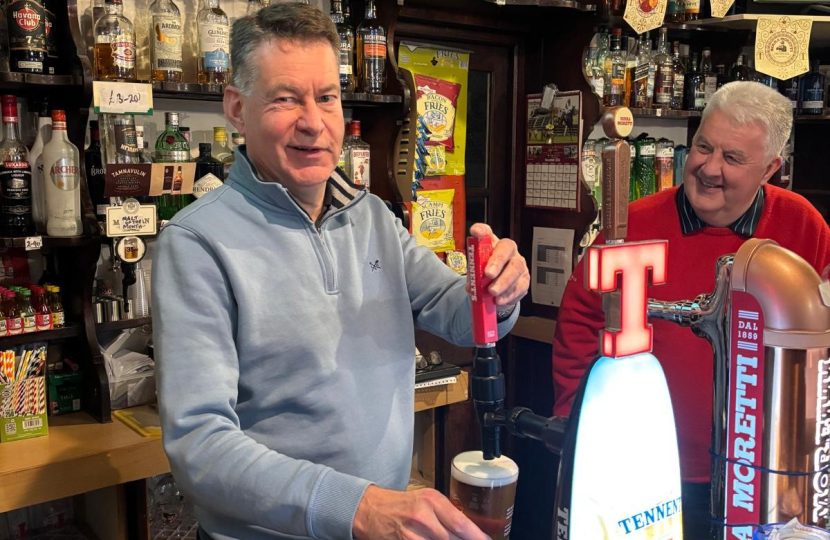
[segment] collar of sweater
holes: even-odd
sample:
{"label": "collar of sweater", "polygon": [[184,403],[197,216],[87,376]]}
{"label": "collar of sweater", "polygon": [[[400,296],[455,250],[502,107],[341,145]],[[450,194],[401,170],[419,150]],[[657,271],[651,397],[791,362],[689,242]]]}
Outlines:
{"label": "collar of sweater", "polygon": [[[261,180],[257,172],[247,156],[246,145],[242,144],[236,148],[236,159],[225,184],[244,190],[267,204],[288,212],[299,212],[309,220],[309,216],[296,201],[287,188],[278,182],[266,182]],[[352,205],[362,198],[366,193],[364,187],[353,184],[339,168],[334,168],[327,182],[323,209],[318,224],[330,214]]]}

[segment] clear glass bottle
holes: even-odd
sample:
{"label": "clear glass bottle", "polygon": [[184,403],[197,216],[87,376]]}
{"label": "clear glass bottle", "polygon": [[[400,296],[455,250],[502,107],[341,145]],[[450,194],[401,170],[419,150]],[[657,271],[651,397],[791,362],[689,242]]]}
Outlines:
{"label": "clear glass bottle", "polygon": [[825,99],[825,76],[819,72],[820,60],[816,59],[813,61],[811,71],[801,76],[800,91],[801,89],[801,105],[800,103],[799,114],[810,115],[822,115]]}
{"label": "clear glass bottle", "polygon": [[181,15],[179,9],[172,0],[155,0],[150,6],[151,30],[150,34],[151,54],[151,80],[158,81],[181,82],[183,73],[182,68],[182,56],[183,36]]}
{"label": "clear glass bottle", "polygon": [[672,95],[670,108],[673,110],[683,110],[685,76],[686,70],[680,55],[680,44],[676,40],[673,45],[673,50],[672,65],[673,77]]}
{"label": "clear glass bottle", "polygon": [[36,331],[44,331],[52,329],[52,318],[50,309],[45,294],[45,289],[39,286],[31,286],[32,296],[32,304],[35,314],[35,323]]}
{"label": "clear glass bottle", "polygon": [[379,94],[383,92],[386,76],[386,63],[387,49],[386,32],[377,18],[375,0],[367,0],[366,6],[365,19],[357,28],[357,60],[359,72],[360,85],[363,91],[367,93]]}
{"label": "clear glass bottle", "polygon": [[223,163],[224,169],[224,177],[226,177],[234,160],[233,152],[228,144],[226,128],[224,127],[214,127],[214,138],[211,150],[211,155]]}
{"label": "clear glass bottle", "polygon": [[203,0],[203,6],[197,18],[199,46],[198,69],[198,82],[224,85],[231,83],[230,72],[230,58],[229,53],[230,31],[228,15],[220,8],[219,0]]}
{"label": "clear glass bottle", "polygon": [[43,166],[43,162],[40,158],[44,147],[51,140],[52,132],[52,120],[49,108],[48,98],[42,97],[38,104],[37,136],[29,152],[28,160],[32,169],[32,213],[37,231],[46,232],[46,215],[45,178]]}
{"label": "clear glass bottle", "polygon": [[[190,149],[185,137],[178,131],[179,121],[179,114],[174,112],[165,112],[166,127],[164,132],[160,134],[156,142],[154,163],[177,163],[190,161]],[[171,166],[169,172],[165,170],[164,193],[159,197],[158,206],[158,219],[163,220],[170,220],[176,212],[184,207],[189,202],[189,197],[173,193],[175,180],[174,171]]]}
{"label": "clear glass bottle", "polygon": [[616,28],[612,30],[611,41],[611,50],[605,63],[609,68],[605,75],[605,90],[603,102],[606,107],[624,105],[625,85],[625,70],[626,64],[625,55],[621,48],[621,28]]}
{"label": "clear glass bottle", "polygon": [[44,147],[43,157],[46,185],[47,223],[47,232],[49,236],[63,237],[80,236],[83,231],[81,216],[80,193],[80,161],[78,148],[68,140],[65,111],[60,110],[52,110],[53,130],[52,140]]}
{"label": "clear glass bottle", "polygon": [[645,197],[654,193],[656,188],[655,156],[656,154],[656,143],[655,139],[648,137],[635,140],[636,154],[634,162],[634,172],[632,176],[633,180],[630,187],[631,192],[629,199],[632,201]]}
{"label": "clear glass bottle", "polygon": [[370,148],[368,144],[361,139],[361,125],[359,121],[351,121],[347,127],[347,136],[344,141],[345,153],[346,174],[354,184],[364,186],[368,192],[371,184],[370,169]]}
{"label": "clear glass bottle", "polygon": [[716,72],[714,71],[711,56],[711,50],[709,47],[705,47],[702,52],[702,56],[700,70],[704,78],[704,108],[708,104],[718,87],[718,81]]}
{"label": "clear glass bottle", "polygon": [[23,319],[20,311],[19,304],[16,293],[9,291],[4,292],[5,304],[5,311],[7,323],[7,327],[8,335],[19,335],[23,333]]}
{"label": "clear glass bottle", "polygon": [[667,109],[671,109],[672,96],[674,84],[674,64],[673,59],[668,50],[668,37],[666,28],[661,28],[660,30],[657,50],[653,60],[656,66],[653,105],[654,108]]}
{"label": "clear glass bottle", "polygon": [[194,200],[200,198],[207,193],[219,187],[223,184],[224,174],[224,165],[222,162],[211,155],[211,145],[208,143],[199,143],[199,156],[196,161],[196,169],[194,186],[192,195]]}
{"label": "clear glass bottle", "polygon": [[332,0],[331,7],[331,18],[337,29],[340,40],[340,82],[341,92],[350,93],[355,92],[357,85],[355,70],[355,34],[351,25],[346,22],[342,9],[342,4],[340,0]]}
{"label": "clear glass bottle", "polygon": [[12,95],[2,95],[2,116],[4,137],[0,145],[0,192],[3,196],[0,211],[0,228],[3,236],[14,237],[29,236],[35,232],[31,204],[32,169],[28,161],[28,151],[25,145],[21,142],[18,127],[19,118],[16,97]]}
{"label": "clear glass bottle", "polygon": [[745,58],[743,54],[739,54],[735,64],[732,68],[730,74],[730,81],[745,81],[750,80],[750,73],[748,68],[745,64]]}
{"label": "clear glass bottle", "polygon": [[138,149],[139,154],[138,163],[152,163],[152,159],[148,150],[148,144],[145,140],[144,135],[144,126],[137,125],[135,126],[136,136],[136,145]]}
{"label": "clear glass bottle", "polygon": [[136,55],[135,34],[134,27],[131,21],[123,16],[123,9],[122,0],[106,0],[106,14],[96,23],[94,32],[95,36],[94,62],[96,78],[106,80],[117,79],[132,80],[136,79],[136,69],[135,65]]}
{"label": "clear glass bottle", "polygon": [[21,289],[18,298],[20,315],[21,315],[23,326],[23,333],[31,333],[36,331],[36,323],[35,312],[31,300],[31,291],[28,289]]}
{"label": "clear glass bottle", "polygon": [[591,69],[590,81],[598,97],[602,100],[604,95],[604,86],[605,80],[603,67],[609,54],[609,35],[606,27],[601,27],[597,36],[597,45],[596,58]]}
{"label": "clear glass bottle", "polygon": [[624,88],[625,90],[623,104],[628,107],[634,107],[634,85],[635,73],[638,61],[638,43],[631,38],[624,38],[629,44],[628,51],[625,60],[625,77]]}
{"label": "clear glass bottle", "polygon": [[65,313],[61,298],[60,287],[52,285],[47,288],[51,291],[50,300],[50,309],[52,316],[52,328],[60,328],[65,326]]}
{"label": "clear glass bottle", "polygon": [[99,117],[101,128],[103,161],[107,164],[132,164],[140,162],[140,155],[137,143],[135,117],[131,115],[122,115],[106,114]]}

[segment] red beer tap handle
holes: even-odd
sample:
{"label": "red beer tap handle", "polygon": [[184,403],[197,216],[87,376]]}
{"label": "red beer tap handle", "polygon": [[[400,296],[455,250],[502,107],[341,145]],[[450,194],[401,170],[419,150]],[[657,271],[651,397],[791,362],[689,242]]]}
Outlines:
{"label": "red beer tap handle", "polygon": [[478,346],[485,346],[494,344],[498,339],[496,306],[494,297],[489,293],[488,288],[492,280],[483,274],[493,250],[492,240],[490,236],[483,238],[467,237],[468,276],[472,303],[473,342]]}

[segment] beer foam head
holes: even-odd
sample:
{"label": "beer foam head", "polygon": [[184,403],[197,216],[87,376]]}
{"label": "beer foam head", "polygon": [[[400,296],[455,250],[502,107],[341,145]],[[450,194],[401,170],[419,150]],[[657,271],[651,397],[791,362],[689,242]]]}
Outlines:
{"label": "beer foam head", "polygon": [[518,467],[514,461],[504,455],[489,461],[484,459],[482,451],[469,451],[457,455],[452,461],[452,477],[458,481],[472,486],[493,488],[508,485],[516,481],[519,473]]}

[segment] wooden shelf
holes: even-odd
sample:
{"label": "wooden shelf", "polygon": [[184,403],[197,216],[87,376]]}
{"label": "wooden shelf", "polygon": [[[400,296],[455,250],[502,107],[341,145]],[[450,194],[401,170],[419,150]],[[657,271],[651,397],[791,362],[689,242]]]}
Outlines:
{"label": "wooden shelf", "polygon": [[0,350],[5,350],[14,346],[45,341],[52,341],[79,336],[81,332],[80,326],[70,325],[62,328],[44,331],[28,333],[11,336],[6,336],[0,337]]}
{"label": "wooden shelf", "polygon": [[596,12],[596,5],[592,4],[584,4],[580,2],[572,0],[486,0],[501,6],[534,6],[546,8],[553,8],[570,9],[582,12]]}
{"label": "wooden shelf", "polygon": [[[753,13],[751,14],[744,14],[730,15],[719,19],[715,18],[711,18],[687,22],[685,26],[700,27],[709,30],[732,30],[755,31],[758,18],[764,14]],[[815,47],[821,48],[830,46],[830,16],[821,16],[809,15],[813,20],[810,43],[811,48]]]}
{"label": "wooden shelf", "polygon": [[[213,84],[210,91],[201,87],[209,87],[205,85],[177,83],[155,83],[153,93],[154,99],[177,99],[222,102],[224,93]],[[402,103],[402,97],[398,95],[372,94],[361,93],[343,93],[342,98],[343,108],[366,107],[378,107],[395,105]]]}
{"label": "wooden shelf", "polygon": [[144,318],[127,319],[111,322],[98,323],[96,326],[96,330],[100,332],[106,332],[141,327],[145,325],[152,325],[152,317],[142,317]]}
{"label": "wooden shelf", "polygon": [[0,444],[0,507],[0,513],[39,503],[141,479],[168,472],[169,466],[159,437],[142,437],[121,422],[100,423],[84,412],[49,418],[49,435],[33,439]]}
{"label": "wooden shelf", "polygon": [[39,89],[46,90],[50,90],[56,86],[79,86],[83,83],[80,77],[69,75],[44,75],[9,72],[0,72],[0,89],[14,91],[26,90],[29,91],[35,91]]}
{"label": "wooden shelf", "polygon": [[673,120],[684,120],[692,118],[699,118],[703,112],[699,111],[673,110],[661,109],[629,108],[634,116],[640,118],[666,119]]}
{"label": "wooden shelf", "polygon": [[[52,237],[45,235],[34,234],[29,237],[42,237],[43,249],[61,248],[78,247],[92,242],[94,237],[85,235],[73,237]],[[0,247],[13,248],[26,248],[26,237],[0,237]]]}

